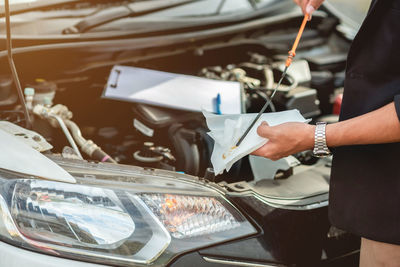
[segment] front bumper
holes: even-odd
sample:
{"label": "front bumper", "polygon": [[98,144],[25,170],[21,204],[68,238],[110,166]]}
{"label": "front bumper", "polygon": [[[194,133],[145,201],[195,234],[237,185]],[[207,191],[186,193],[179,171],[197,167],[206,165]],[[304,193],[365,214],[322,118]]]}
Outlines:
{"label": "front bumper", "polygon": [[72,267],[70,266],[79,267],[104,267],[107,265],[101,265],[71,260],[42,254],[19,248],[0,241],[0,266],[15,267],[28,266],[33,267],[37,266],[44,267],[55,267],[53,266],[62,267]]}

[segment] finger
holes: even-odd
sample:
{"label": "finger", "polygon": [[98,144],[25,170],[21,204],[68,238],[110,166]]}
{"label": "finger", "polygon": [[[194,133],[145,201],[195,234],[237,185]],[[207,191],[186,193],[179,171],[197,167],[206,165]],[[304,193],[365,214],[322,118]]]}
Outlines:
{"label": "finger", "polygon": [[305,9],[306,13],[310,15],[311,18],[312,13],[317,9],[310,3],[308,4],[307,5]]}
{"label": "finger", "polygon": [[283,156],[274,154],[275,153],[271,153],[270,149],[263,146],[259,149],[258,149],[251,153],[252,155],[267,158],[273,161],[276,161],[282,158],[283,158]]}
{"label": "finger", "polygon": [[256,156],[260,156],[264,157],[264,153],[265,154],[267,149],[264,147],[267,145],[265,145],[256,150],[251,153],[251,154]]}
{"label": "finger", "polygon": [[305,13],[308,14],[309,14],[309,19],[310,21],[312,17],[312,13],[320,7],[323,1],[324,0],[310,0],[308,4],[306,5],[305,9]]}
{"label": "finger", "polygon": [[322,5],[323,1],[324,0],[310,0],[307,6],[310,5],[315,9],[312,11],[312,12],[316,10]]}
{"label": "finger", "polygon": [[261,149],[258,149],[250,153],[251,155],[256,156],[263,157],[263,153],[259,150]]}
{"label": "finger", "polygon": [[273,156],[274,151],[273,146],[274,148],[273,144],[271,144],[268,140],[268,142],[256,150],[251,153],[251,154],[262,157],[269,158],[272,156]]}
{"label": "finger", "polygon": [[271,157],[270,160],[275,162],[276,161],[277,161],[283,158],[284,157],[277,156],[273,156],[275,157]]}
{"label": "finger", "polygon": [[310,0],[300,0],[298,5],[299,5],[302,10],[303,14],[306,14],[306,7],[309,1]]}
{"label": "finger", "polygon": [[293,0],[293,2],[299,6],[302,10],[302,11],[305,15],[305,11],[306,5],[308,1],[309,0]]}
{"label": "finger", "polygon": [[270,127],[267,122],[263,121],[259,127],[257,129],[257,133],[259,136],[267,138],[269,136],[270,128]]}

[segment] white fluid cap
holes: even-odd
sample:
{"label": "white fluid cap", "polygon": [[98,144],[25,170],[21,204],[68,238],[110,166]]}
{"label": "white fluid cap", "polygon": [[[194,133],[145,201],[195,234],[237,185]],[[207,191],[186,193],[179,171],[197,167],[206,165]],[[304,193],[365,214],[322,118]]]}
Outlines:
{"label": "white fluid cap", "polygon": [[26,96],[33,96],[35,93],[35,89],[30,87],[26,87],[24,90],[25,97]]}

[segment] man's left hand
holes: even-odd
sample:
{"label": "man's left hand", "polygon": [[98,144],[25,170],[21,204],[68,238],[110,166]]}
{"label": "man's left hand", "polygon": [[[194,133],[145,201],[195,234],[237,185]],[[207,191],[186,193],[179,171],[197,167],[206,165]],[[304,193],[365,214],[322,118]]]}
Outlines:
{"label": "man's left hand", "polygon": [[258,127],[257,131],[258,135],[269,140],[265,145],[252,153],[253,155],[265,157],[275,161],[287,156],[306,150],[312,149],[314,146],[314,136],[315,126],[303,123],[291,122],[282,124],[275,126],[269,126],[265,121]]}

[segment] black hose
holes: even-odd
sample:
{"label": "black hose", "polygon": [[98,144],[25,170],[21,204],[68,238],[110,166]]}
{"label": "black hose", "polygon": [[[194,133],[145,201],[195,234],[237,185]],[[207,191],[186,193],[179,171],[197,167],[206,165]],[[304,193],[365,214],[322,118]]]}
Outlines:
{"label": "black hose", "polygon": [[7,42],[6,43],[8,55],[8,59],[13,78],[15,84],[17,88],[17,90],[19,97],[23,110],[25,118],[25,124],[26,128],[30,129],[32,125],[32,122],[26,105],[21,86],[16,68],[13,60],[12,45],[11,36],[10,15],[9,4],[9,0],[5,0],[5,10],[6,28],[6,32]]}

